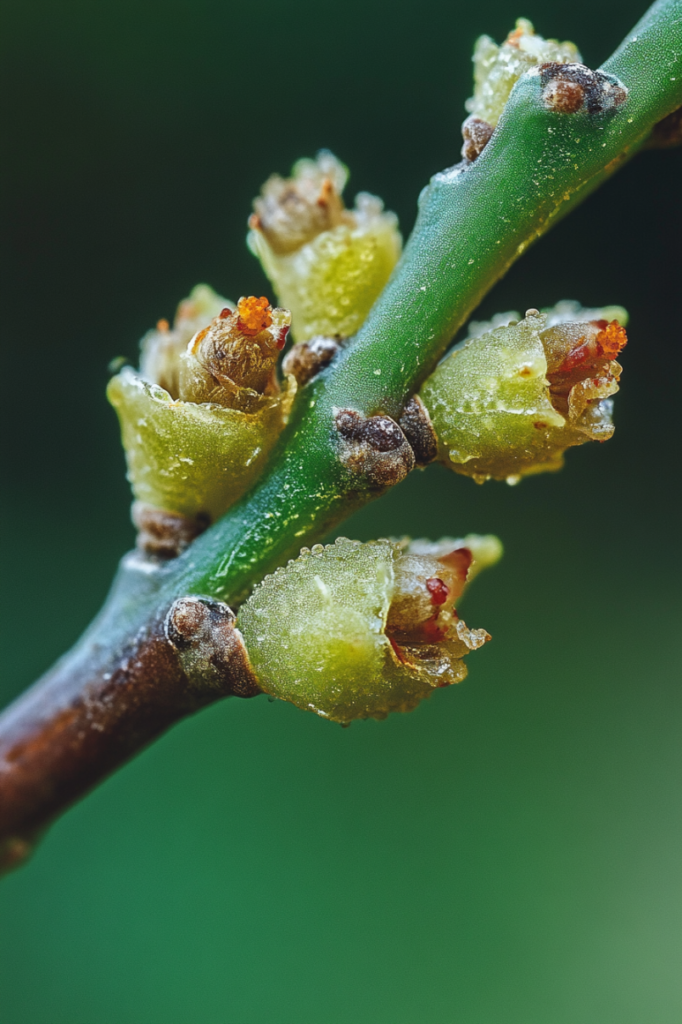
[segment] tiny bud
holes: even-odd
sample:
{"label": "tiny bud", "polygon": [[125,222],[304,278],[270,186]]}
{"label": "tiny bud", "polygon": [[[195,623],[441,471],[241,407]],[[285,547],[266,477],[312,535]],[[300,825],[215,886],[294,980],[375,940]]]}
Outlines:
{"label": "tiny bud", "polygon": [[288,311],[271,307],[266,298],[247,297],[234,306],[205,286],[198,286],[180,305],[172,331],[158,329],[144,339],[140,374],[125,366],[110,382],[107,394],[119,417],[129,476],[137,503],[134,513],[139,531],[138,546],[157,557],[173,557],[245,492],[257,478],[286,421],[295,392],[296,382],[290,376],[281,391],[274,370],[291,321]]}
{"label": "tiny bud", "polygon": [[294,337],[301,343],[317,335],[348,337],[357,331],[386,282],[400,254],[401,240],[395,215],[384,211],[382,201],[365,193],[358,194],[353,210],[345,209],[341,195],[348,171],[330,152],[322,151],[315,160],[301,160],[295,165],[290,179],[273,176],[264,184],[261,196],[254,203],[256,212],[249,220],[248,245],[261,262],[283,306],[292,311]]}
{"label": "tiny bud", "polygon": [[221,691],[225,694],[247,698],[261,693],[248,657],[242,635],[236,627],[234,613],[225,603],[211,599],[188,596],[176,600],[169,609],[164,624],[165,637],[178,653],[180,662],[191,686]]}
{"label": "tiny bud", "polygon": [[490,639],[485,630],[470,630],[455,614],[452,603],[465,587],[460,573],[430,554],[414,554],[408,546],[384,540],[363,545],[340,537],[334,545],[313,548],[263,580],[239,611],[239,625],[259,684],[265,692],[334,721],[346,723],[358,718],[384,718],[390,711],[409,711],[437,688],[461,681],[467,674],[462,658]]}
{"label": "tiny bud", "polygon": [[137,538],[137,547],[146,553],[161,559],[166,559],[175,557],[188,547],[194,539],[204,531],[210,524],[209,516],[199,514],[193,518],[151,506],[140,501],[134,501],[131,511],[131,518],[138,531]]}
{"label": "tiny bud", "polygon": [[461,153],[464,159],[471,161],[476,160],[490,140],[494,130],[493,126],[480,118],[470,115],[462,125],[462,132],[464,143]]}
{"label": "tiny bud", "polygon": [[193,338],[180,363],[179,382],[179,397],[186,401],[218,403],[223,406],[251,411],[259,406],[259,396],[276,394],[278,390],[275,370],[279,354],[291,320],[287,311],[272,308],[266,297],[257,298],[252,296],[240,299],[236,312],[224,317],[225,310]]}
{"label": "tiny bud", "polygon": [[481,36],[476,43],[474,53],[474,96],[466,102],[466,109],[473,115],[494,128],[497,124],[514,85],[523,74],[538,65],[548,62],[559,64],[580,61],[580,55],[575,45],[569,42],[560,43],[555,40],[547,40],[536,34],[532,23],[521,17],[503,44],[499,46],[487,35]]}
{"label": "tiny bud", "polygon": [[566,320],[558,309],[542,313],[529,308],[523,321],[493,328],[489,333],[476,334],[455,348],[423,385],[420,396],[438,438],[438,458],[457,472],[482,482],[490,477],[516,483],[523,475],[561,468],[564,450],[589,440],[606,440],[613,432],[610,397],[617,392],[621,366],[614,360],[627,341],[625,330],[615,319],[610,322],[599,316],[588,321],[583,317],[603,311],[582,311],[573,304],[559,304],[570,309],[575,320]]}
{"label": "tiny bud", "polygon": [[403,480],[415,465],[414,454],[400,426],[390,417],[381,415],[366,417],[352,409],[336,409],[335,414],[335,425],[338,436],[338,448],[339,460],[348,470],[359,478],[358,483],[372,489],[384,489],[395,485]]}
{"label": "tiny bud", "polygon": [[540,65],[537,70],[540,75],[543,88],[543,101],[548,108],[562,114],[573,114],[584,108],[592,115],[615,110],[627,100],[628,90],[616,77],[599,71],[594,71],[578,62],[565,63],[548,62]]}
{"label": "tiny bud", "polygon": [[438,440],[427,412],[419,396],[413,396],[406,404],[399,422],[400,426],[413,450],[416,464],[420,467],[424,467],[437,458],[438,450]]}
{"label": "tiny bud", "polygon": [[547,106],[560,113],[574,113],[582,107],[585,99],[585,89],[578,83],[563,79],[554,79],[543,89],[543,99]]}

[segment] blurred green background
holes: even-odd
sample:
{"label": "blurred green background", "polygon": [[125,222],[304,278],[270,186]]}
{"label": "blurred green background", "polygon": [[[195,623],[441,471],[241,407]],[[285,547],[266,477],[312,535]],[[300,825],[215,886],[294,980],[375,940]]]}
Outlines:
{"label": "blurred green background", "polygon": [[[470,660],[470,678],[409,715],[342,730],[280,703],[228,701],[186,721],[83,801],[52,828],[29,865],[0,886],[0,1019],[7,1024],[672,1024],[682,1021],[680,859],[680,277],[682,151],[645,153],[525,256],[488,298],[479,315],[579,298],[586,304],[624,303],[633,314],[614,441],[571,452],[563,474],[481,488],[434,466],[355,517],[343,531],[353,537],[496,531],[506,543],[505,562],[475,585],[463,608],[470,626],[487,626],[495,641]],[[605,58],[643,12],[639,0],[578,0],[558,7],[543,0],[462,2],[354,0],[324,6],[310,1],[7,0],[2,45],[3,391],[2,700],[7,702],[69,646],[99,607],[120,554],[134,542],[116,422],[103,397],[110,357],[135,354],[137,339],[200,280],[233,297],[267,288],[243,240],[251,199],[267,174],[327,145],[352,167],[351,188],[377,192],[410,231],[419,190],[433,172],[456,161],[473,41],[484,30],[501,39],[521,14],[545,34],[575,40],[592,67]]]}

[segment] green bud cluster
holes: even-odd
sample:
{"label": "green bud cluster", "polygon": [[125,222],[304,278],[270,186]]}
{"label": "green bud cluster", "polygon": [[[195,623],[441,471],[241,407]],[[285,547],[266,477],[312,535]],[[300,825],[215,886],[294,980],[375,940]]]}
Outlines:
{"label": "green bud cluster", "polygon": [[504,314],[488,324],[474,324],[469,337],[449,354],[426,381],[419,394],[437,437],[438,459],[457,472],[481,482],[492,477],[515,483],[524,475],[561,468],[565,449],[592,440],[607,440],[613,432],[611,396],[617,392],[621,367],[614,359],[627,340],[622,324],[627,321],[627,313],[618,307],[584,311],[575,303],[567,302],[542,313],[530,309],[523,320],[515,319],[516,314]]}
{"label": "green bud cluster", "polygon": [[[255,482],[286,420],[295,391],[295,381],[290,377],[281,389],[275,375],[275,365],[291,321],[285,310],[272,310],[265,299],[230,302],[202,284],[180,305],[172,330],[164,320],[143,339],[140,372],[126,367],[109,382],[107,397],[118,413],[130,480],[135,497],[150,507],[192,519],[215,520]],[[241,320],[241,309],[249,322]]]}
{"label": "green bud cluster", "polygon": [[501,546],[497,538],[471,536],[459,541],[447,539],[437,543],[381,540],[364,544],[342,538],[330,545],[303,549],[300,556],[262,581],[239,611],[238,622],[258,683],[265,692],[331,720],[346,723],[358,718],[385,718],[390,711],[410,711],[437,688],[459,682],[467,675],[463,658],[490,639],[485,630],[470,630],[458,616],[453,603],[460,597],[468,579],[501,556]]}
{"label": "green bud cluster", "polygon": [[345,209],[341,195],[349,172],[329,151],[321,151],[315,160],[300,160],[294,165],[292,178],[271,177],[254,203],[255,212],[250,219],[249,247],[260,260],[281,304],[292,312],[292,333],[298,342],[305,342],[318,335],[348,337],[358,330],[388,279],[400,255],[402,243],[395,214],[384,211],[382,200],[367,193],[357,194],[354,209]]}

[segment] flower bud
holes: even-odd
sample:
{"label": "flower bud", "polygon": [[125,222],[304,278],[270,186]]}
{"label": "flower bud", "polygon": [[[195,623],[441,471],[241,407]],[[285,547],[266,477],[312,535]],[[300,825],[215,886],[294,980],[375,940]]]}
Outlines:
{"label": "flower bud", "polygon": [[[163,322],[144,339],[140,373],[126,367],[109,382],[108,397],[118,413],[131,484],[138,503],[136,516],[146,520],[144,506],[190,519],[203,526],[218,517],[248,489],[256,479],[285,422],[295,391],[295,381],[290,377],[281,392],[274,370],[289,327],[289,315],[286,310],[273,309],[265,298],[249,297],[230,304],[202,285],[180,305],[172,331]],[[155,530],[174,519],[156,516],[154,520]],[[156,538],[154,552],[159,553],[164,538]]]}
{"label": "flower bud", "polygon": [[[606,311],[581,311],[575,304],[565,303],[544,314],[529,309],[525,319],[478,334],[474,324],[474,335],[453,350],[426,381],[419,394],[437,437],[438,458],[455,471],[481,482],[491,477],[514,483],[523,475],[561,468],[565,449],[589,440],[607,440],[613,433],[611,396],[617,392],[621,368],[615,359],[627,340],[624,328],[614,319],[582,320],[582,316]],[[565,320],[567,314],[581,319]]]}
{"label": "flower bud", "polygon": [[466,103],[466,108],[474,117],[495,128],[512,89],[518,79],[533,66],[549,62],[559,63],[580,62],[581,57],[574,43],[548,40],[536,34],[532,24],[528,19],[521,18],[516,21],[516,27],[508,36],[504,43],[499,46],[488,35],[482,35],[476,42],[473,56],[474,68],[474,95]]}
{"label": "flower bud", "polygon": [[461,681],[467,673],[462,659],[490,639],[485,630],[470,630],[458,616],[455,605],[477,563],[476,544],[482,553],[480,565],[493,563],[501,550],[495,538],[470,538],[433,545],[422,541],[412,545],[385,540],[364,544],[341,538],[331,545],[303,549],[300,556],[262,581],[239,611],[239,624],[258,683],[265,692],[334,721],[347,723],[357,718],[384,718],[390,711],[409,711],[437,688]]}
{"label": "flower bud", "polygon": [[156,383],[174,397],[178,397],[179,383],[179,359],[195,333],[217,316],[223,308],[235,305],[204,284],[195,287],[187,298],[179,304],[172,329],[166,320],[159,320],[155,329],[147,333],[141,341],[140,374],[146,379]]}
{"label": "flower bud", "polygon": [[279,392],[276,374],[276,364],[286,340],[291,317],[287,310],[270,307],[267,298],[246,297],[241,299],[235,310],[225,308],[202,330],[195,335],[180,358],[178,396],[182,401],[214,403],[225,407],[253,411],[267,404],[267,399]]}
{"label": "flower bud", "polygon": [[294,166],[292,179],[271,176],[254,205],[255,212],[250,219],[249,247],[259,259],[282,304],[292,311],[294,337],[301,343],[318,335],[347,337],[358,330],[387,281],[400,254],[402,242],[395,214],[383,211],[383,201],[366,193],[357,194],[354,210],[345,209],[341,195],[348,174],[347,169],[329,152],[321,151],[315,160],[301,160]]}

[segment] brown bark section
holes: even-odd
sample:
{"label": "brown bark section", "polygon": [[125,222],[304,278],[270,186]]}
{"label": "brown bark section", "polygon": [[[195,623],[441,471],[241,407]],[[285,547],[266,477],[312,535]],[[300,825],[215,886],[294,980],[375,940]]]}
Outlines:
{"label": "brown bark section", "polygon": [[166,617],[159,617],[124,650],[104,658],[93,642],[90,656],[65,660],[0,715],[0,870],[15,867],[28,856],[37,837],[54,818],[176,722],[216,700],[229,695],[250,696],[258,693],[232,613],[222,604],[190,598],[175,602]]}

